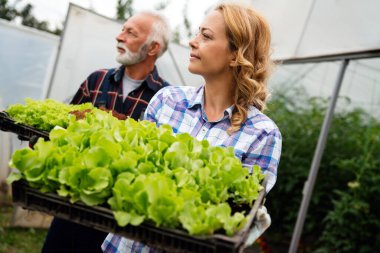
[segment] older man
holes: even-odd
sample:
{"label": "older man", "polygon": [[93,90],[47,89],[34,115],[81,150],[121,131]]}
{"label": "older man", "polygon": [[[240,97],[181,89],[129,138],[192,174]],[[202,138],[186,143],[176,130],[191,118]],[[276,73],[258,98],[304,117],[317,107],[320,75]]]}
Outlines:
{"label": "older man", "polygon": [[[170,32],[169,27],[165,19],[160,15],[150,12],[140,12],[127,20],[124,25],[119,35],[116,37],[118,54],[116,59],[121,65],[119,68],[98,70],[89,75],[87,79],[83,82],[74,97],[71,103],[76,104],[90,102],[98,107],[102,107],[108,110],[112,110],[118,118],[130,117],[137,119],[141,118],[149,101],[158,90],[168,85],[159,75],[155,66],[156,61],[167,49]],[[101,245],[107,234],[106,233],[65,220],[54,218],[45,241],[42,251],[43,253],[76,252],[102,252]]]}

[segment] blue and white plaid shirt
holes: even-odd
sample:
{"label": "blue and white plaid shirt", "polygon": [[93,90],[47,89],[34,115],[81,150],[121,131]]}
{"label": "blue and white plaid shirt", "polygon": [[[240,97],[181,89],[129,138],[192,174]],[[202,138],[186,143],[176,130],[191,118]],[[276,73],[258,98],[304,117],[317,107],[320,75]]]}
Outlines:
{"label": "blue and white plaid shirt", "polygon": [[[145,119],[156,123],[157,125],[168,124],[172,126],[175,133],[182,133],[186,132],[200,140],[207,139],[211,145],[218,146],[234,146],[235,154],[242,162],[243,166],[250,168],[256,164],[260,166],[264,173],[268,174],[267,192],[275,185],[277,170],[280,158],[282,141],[280,132],[274,122],[254,107],[249,108],[246,122],[241,126],[240,130],[229,135],[227,131],[231,125],[230,120],[234,107],[232,106],[224,111],[224,116],[218,120],[213,122],[208,121],[204,109],[204,86],[198,87],[187,87],[170,86],[164,88],[157,92],[150,102],[145,113]],[[109,234],[103,243],[102,248],[104,252],[118,252],[137,253],[144,252],[151,253],[160,251],[146,246],[138,242],[124,238],[111,234]]]}

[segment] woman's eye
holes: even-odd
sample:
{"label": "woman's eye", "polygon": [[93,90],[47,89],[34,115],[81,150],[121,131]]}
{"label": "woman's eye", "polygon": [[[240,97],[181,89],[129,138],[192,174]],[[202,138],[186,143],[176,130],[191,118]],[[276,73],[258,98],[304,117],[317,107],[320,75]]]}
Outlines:
{"label": "woman's eye", "polygon": [[211,36],[205,33],[203,33],[202,36],[206,39],[211,39]]}

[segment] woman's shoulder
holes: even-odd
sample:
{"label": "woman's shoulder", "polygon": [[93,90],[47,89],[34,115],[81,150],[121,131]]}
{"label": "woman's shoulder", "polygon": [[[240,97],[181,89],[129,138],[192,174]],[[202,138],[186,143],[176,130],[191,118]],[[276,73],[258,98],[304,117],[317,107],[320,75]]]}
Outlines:
{"label": "woman's shoulder", "polygon": [[266,131],[268,133],[274,131],[279,132],[279,129],[275,122],[265,114],[261,112],[261,111],[254,107],[251,107],[248,111],[247,119],[244,125],[248,127],[253,127],[253,128]]}
{"label": "woman's shoulder", "polygon": [[186,86],[176,86],[170,85],[172,86],[167,86],[163,88],[159,91],[162,95],[163,98],[170,99],[178,100],[187,99],[185,100],[190,99],[198,92],[199,88],[200,87]]}

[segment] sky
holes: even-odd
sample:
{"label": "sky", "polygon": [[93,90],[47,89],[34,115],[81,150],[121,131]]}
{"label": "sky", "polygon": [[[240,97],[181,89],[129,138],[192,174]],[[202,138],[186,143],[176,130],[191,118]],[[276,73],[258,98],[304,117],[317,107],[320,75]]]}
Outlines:
{"label": "sky", "polygon": [[[85,8],[90,9],[97,13],[115,19],[116,13],[117,0],[22,0],[15,6],[25,6],[27,2],[33,4],[33,15],[40,21],[48,21],[51,29],[58,28],[62,28],[70,2]],[[134,0],[133,6],[136,11],[143,10],[154,10],[154,7],[158,4],[165,1],[169,3],[165,10],[161,13],[168,18],[172,30],[178,26],[183,26],[183,9],[186,1],[188,5],[188,18],[192,24],[193,32],[195,32],[199,26],[207,9],[211,7],[214,4],[219,0],[140,0]],[[9,0],[10,5],[13,5],[19,1],[16,0]]]}

